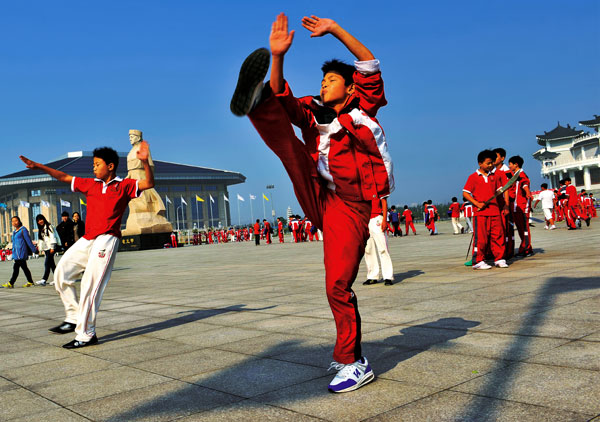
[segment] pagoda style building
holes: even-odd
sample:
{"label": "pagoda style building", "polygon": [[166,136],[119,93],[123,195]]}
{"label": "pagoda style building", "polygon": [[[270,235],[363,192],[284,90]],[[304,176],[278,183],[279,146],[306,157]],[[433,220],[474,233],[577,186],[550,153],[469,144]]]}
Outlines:
{"label": "pagoda style building", "polygon": [[600,191],[600,116],[594,115],[594,119],[581,121],[578,124],[594,129],[593,133],[571,127],[568,123],[565,128],[558,123],[557,127],[550,131],[536,136],[538,144],[543,147],[534,153],[533,157],[541,162],[542,166],[541,173],[542,177],[548,179],[552,188],[558,188],[560,180],[567,176],[571,178],[572,182],[579,189],[593,190]]}

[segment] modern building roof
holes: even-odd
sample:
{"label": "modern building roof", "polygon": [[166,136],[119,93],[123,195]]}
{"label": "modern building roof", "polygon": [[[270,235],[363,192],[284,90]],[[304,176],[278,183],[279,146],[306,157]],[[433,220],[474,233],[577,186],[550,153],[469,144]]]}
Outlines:
{"label": "modern building roof", "polygon": [[568,123],[566,127],[561,126],[559,121],[557,127],[549,132],[544,131],[544,135],[536,135],[539,144],[543,146],[546,145],[546,141],[550,140],[567,139],[574,138],[581,135],[585,131],[581,130],[577,130],[573,128]]}
{"label": "modern building roof", "polygon": [[597,131],[600,126],[600,116],[596,115],[594,115],[594,119],[590,120],[579,121],[579,124],[593,128],[595,128]]}
{"label": "modern building roof", "polygon": [[[187,179],[191,181],[216,182],[232,185],[245,182],[246,177],[241,173],[191,165],[175,163],[153,159],[155,176],[155,180],[162,181]],[[45,164],[48,166],[74,176],[85,177],[92,177],[93,152],[88,151],[77,151],[68,153]],[[38,169],[27,169],[0,177],[0,186],[15,185],[26,183],[44,182],[54,180],[49,176]],[[120,161],[117,175],[124,177],[127,173],[126,159],[127,153],[119,152]]]}

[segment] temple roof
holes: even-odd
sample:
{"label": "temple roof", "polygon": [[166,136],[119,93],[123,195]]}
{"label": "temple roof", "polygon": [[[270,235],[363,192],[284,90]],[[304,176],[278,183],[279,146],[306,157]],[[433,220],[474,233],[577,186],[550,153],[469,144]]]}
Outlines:
{"label": "temple roof", "polygon": [[[172,180],[174,181],[183,179],[208,182],[214,182],[218,181],[227,185],[242,183],[245,181],[246,177],[240,173],[191,165],[168,162],[153,159],[155,178],[157,180]],[[70,175],[81,177],[93,177],[92,169],[93,159],[93,153],[86,151],[79,151],[75,152],[71,152],[46,164],[47,166],[64,172]],[[21,171],[2,176],[0,176],[0,182],[9,181],[37,179],[37,182],[41,178],[50,180],[50,176],[39,170],[35,169],[26,169]],[[126,161],[127,153],[119,152],[120,162],[117,174],[123,178],[127,173],[127,168]]]}
{"label": "temple roof", "polygon": [[597,129],[600,125],[600,116],[596,115],[594,115],[594,119],[590,120],[579,121],[579,124],[582,125],[590,127],[595,128]]}
{"label": "temple roof", "polygon": [[581,130],[577,130],[573,128],[568,124],[566,128],[562,126],[558,123],[557,127],[549,132],[544,131],[544,135],[536,135],[539,144],[543,146],[545,145],[545,141],[552,140],[563,139],[567,139],[574,138],[581,135],[585,131]]}
{"label": "temple roof", "polygon": [[542,161],[543,160],[549,159],[553,159],[559,156],[561,154],[545,150],[539,150],[533,154],[533,157],[538,160]]}

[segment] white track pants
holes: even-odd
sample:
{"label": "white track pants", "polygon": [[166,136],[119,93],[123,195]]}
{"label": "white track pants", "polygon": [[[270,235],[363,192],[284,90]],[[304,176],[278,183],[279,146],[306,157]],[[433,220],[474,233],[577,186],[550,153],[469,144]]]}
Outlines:
{"label": "white track pants", "polygon": [[[111,235],[101,235],[92,241],[81,237],[64,255],[57,266],[55,272],[55,288],[58,292],[64,305],[66,313],[65,321],[76,324],[76,341],[89,341],[95,333],[95,321],[104,290],[110,278],[120,239]],[[79,278],[82,273],[80,297],[78,301],[75,285],[75,280]]]}
{"label": "white track pants", "polygon": [[451,219],[454,232],[454,234],[456,234],[460,233],[463,228],[459,221],[459,217],[452,217]]}
{"label": "white track pants", "polygon": [[371,218],[368,224],[370,236],[367,242],[365,252],[365,259],[368,271],[367,278],[376,280],[379,279],[380,268],[379,269],[378,256],[381,263],[381,272],[383,279],[389,280],[393,280],[393,267],[388,248],[386,235],[381,231],[382,216],[376,216],[378,217]]}

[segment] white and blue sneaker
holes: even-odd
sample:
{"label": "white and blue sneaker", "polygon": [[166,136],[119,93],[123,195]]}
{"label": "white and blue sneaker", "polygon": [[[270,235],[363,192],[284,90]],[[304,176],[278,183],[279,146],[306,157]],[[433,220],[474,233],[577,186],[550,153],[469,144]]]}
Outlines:
{"label": "white and blue sneaker", "polygon": [[353,391],[374,380],[375,378],[374,374],[366,358],[362,357],[361,359],[351,364],[341,364],[337,362],[331,362],[330,368],[328,370],[334,369],[339,371],[329,385],[328,390],[335,393],[340,393]]}

